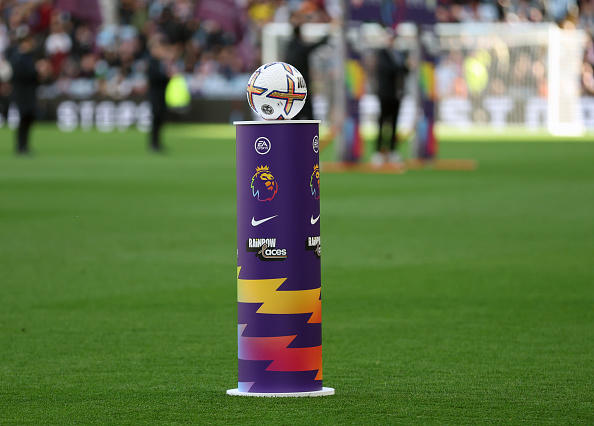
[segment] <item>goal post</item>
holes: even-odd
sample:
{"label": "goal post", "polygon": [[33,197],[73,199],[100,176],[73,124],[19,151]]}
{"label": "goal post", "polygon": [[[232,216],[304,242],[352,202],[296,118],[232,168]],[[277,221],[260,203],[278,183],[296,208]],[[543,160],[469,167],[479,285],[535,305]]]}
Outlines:
{"label": "goal post", "polygon": [[548,129],[551,134],[562,136],[579,136],[585,132],[580,104],[580,86],[578,82],[579,71],[582,64],[582,59],[586,43],[586,35],[581,31],[565,31],[555,26],[549,26],[549,43],[548,66],[549,74],[548,87]]}

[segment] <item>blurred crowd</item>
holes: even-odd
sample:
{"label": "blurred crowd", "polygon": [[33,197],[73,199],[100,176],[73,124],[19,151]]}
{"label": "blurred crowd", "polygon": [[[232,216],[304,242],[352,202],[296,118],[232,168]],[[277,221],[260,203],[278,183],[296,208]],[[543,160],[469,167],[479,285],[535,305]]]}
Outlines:
{"label": "blurred crowd", "polygon": [[[20,37],[27,33],[35,36],[35,57],[39,60],[38,68],[44,80],[39,92],[42,98],[68,97],[85,98],[94,95],[123,98],[135,95],[144,96],[148,90],[146,74],[151,41],[158,39],[166,43],[175,59],[176,68],[187,75],[189,88],[194,96],[233,97],[244,90],[245,78],[262,62],[260,52],[262,28],[267,22],[329,22],[341,3],[337,0],[59,0],[0,0],[0,97],[9,93],[10,71],[7,60]],[[550,2],[541,0],[440,0],[437,12],[438,22],[532,22],[555,21],[564,28],[581,28],[594,36],[594,0],[579,0],[578,4],[565,0]],[[594,43],[590,42],[584,60],[584,87],[587,93],[594,93]]]}
{"label": "blurred crowd", "polygon": [[[329,18],[324,6],[324,0],[203,0],[199,2],[189,0],[0,0],[0,82],[4,82],[1,91],[9,91],[10,70],[7,65],[11,52],[16,48],[19,39],[31,33],[35,40],[35,55],[44,80],[39,92],[42,98],[68,97],[83,98],[94,95],[122,98],[146,93],[148,84],[146,75],[151,43],[156,40],[167,44],[174,59],[176,69],[187,74],[190,92],[196,96],[215,94],[219,98],[235,95],[238,89],[243,92],[245,83],[243,74],[252,72],[260,63],[261,28],[266,22],[327,22]],[[111,20],[105,17],[111,6]]]}
{"label": "blurred crowd", "polygon": [[577,2],[566,0],[549,1],[545,0],[494,0],[490,1],[472,0],[440,0],[438,5],[436,14],[438,22],[451,23],[476,22],[505,22],[509,23],[528,22],[538,23],[545,22],[555,22],[565,29],[577,28],[584,28],[590,32],[594,31],[594,0],[577,0]]}
{"label": "blurred crowd", "polygon": [[[548,1],[542,0],[497,0],[492,2],[475,0],[445,0],[438,3],[437,14],[437,22],[452,23],[479,22],[505,22],[511,24],[529,22],[535,23],[554,22],[566,30],[580,29],[586,32],[588,39],[582,67],[582,90],[584,95],[594,95],[594,0],[577,0],[576,2],[567,0]],[[536,55],[529,55],[524,52],[519,52],[513,68],[508,71],[510,77],[507,81],[512,83],[523,82],[524,87],[534,87],[537,94],[542,97],[546,96],[546,80],[545,59]],[[464,58],[456,57],[456,51],[444,58],[441,64],[441,74],[447,76],[450,68],[460,68],[480,70],[482,63],[487,63],[489,69],[496,65],[496,61],[480,61],[480,51],[471,54]],[[462,82],[459,77],[454,83],[441,88],[442,94],[452,94],[466,98],[473,90],[472,81]],[[499,79],[490,83],[490,92],[494,95],[500,95],[508,91],[504,81]],[[461,72],[457,75],[473,75],[473,72]],[[476,86],[481,86],[478,76]]]}

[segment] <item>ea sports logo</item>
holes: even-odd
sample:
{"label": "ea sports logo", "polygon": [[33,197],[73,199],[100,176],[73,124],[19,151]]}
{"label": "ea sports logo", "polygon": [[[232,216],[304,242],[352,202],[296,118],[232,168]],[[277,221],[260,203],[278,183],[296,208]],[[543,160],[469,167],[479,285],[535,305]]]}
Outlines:
{"label": "ea sports logo", "polygon": [[259,137],[255,142],[255,151],[259,154],[263,155],[268,153],[269,152],[271,148],[271,144],[269,140],[267,138],[263,137]]}
{"label": "ea sports logo", "polygon": [[319,139],[317,135],[313,137],[312,146],[314,152],[317,153],[319,152]]}

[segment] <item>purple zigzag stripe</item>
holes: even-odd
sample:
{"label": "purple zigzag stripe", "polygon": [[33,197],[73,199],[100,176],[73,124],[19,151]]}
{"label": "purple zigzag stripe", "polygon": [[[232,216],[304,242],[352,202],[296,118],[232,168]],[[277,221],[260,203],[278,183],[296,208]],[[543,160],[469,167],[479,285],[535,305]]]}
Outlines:
{"label": "purple zigzag stripe", "polygon": [[[299,277],[295,278],[290,278],[285,281],[276,291],[292,291],[303,290],[316,289],[321,287],[320,282],[316,280],[302,281],[299,280]],[[310,252],[304,252],[304,256],[308,256],[309,258]]]}
{"label": "purple zigzag stripe", "polygon": [[251,337],[270,337],[295,335],[297,336],[288,347],[291,348],[305,348],[318,346],[322,344],[322,330],[321,323],[307,323],[311,316],[309,313],[301,314],[260,314],[256,312],[262,304],[258,303],[238,303],[238,324],[247,324],[242,336]]}
{"label": "purple zigzag stripe", "polygon": [[272,361],[248,361],[239,359],[239,382],[255,382],[248,391],[253,392],[266,392],[270,393],[279,392],[304,392],[318,390],[322,390],[322,380],[313,380],[317,374],[317,370],[309,371],[286,372],[272,371],[265,371]]}

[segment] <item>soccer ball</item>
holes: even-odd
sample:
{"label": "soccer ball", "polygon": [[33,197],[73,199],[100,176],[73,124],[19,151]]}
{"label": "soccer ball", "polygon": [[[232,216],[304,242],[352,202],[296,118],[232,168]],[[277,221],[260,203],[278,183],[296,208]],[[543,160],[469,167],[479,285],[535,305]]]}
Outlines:
{"label": "soccer ball", "polygon": [[307,98],[307,90],[304,78],[300,72],[293,66],[283,62],[271,62],[261,66],[253,73],[248,82],[247,87],[247,99],[250,106],[258,115],[267,120],[277,120],[290,119],[296,116],[302,108]]}

